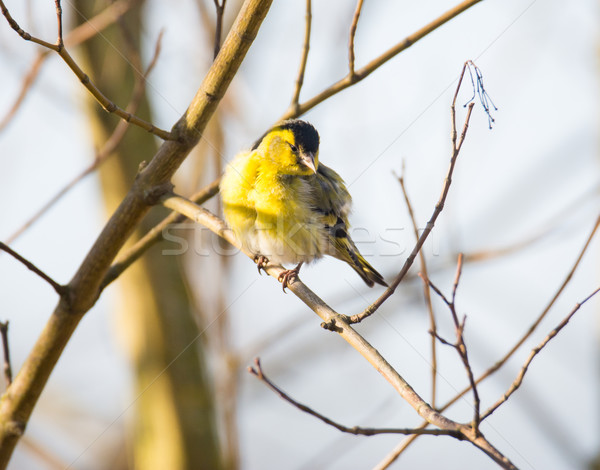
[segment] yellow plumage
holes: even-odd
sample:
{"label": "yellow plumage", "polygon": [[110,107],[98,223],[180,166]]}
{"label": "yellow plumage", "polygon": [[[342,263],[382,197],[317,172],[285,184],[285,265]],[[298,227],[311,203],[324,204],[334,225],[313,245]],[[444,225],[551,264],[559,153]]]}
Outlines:
{"label": "yellow plumage", "polygon": [[302,263],[307,263],[326,255],[333,256],[348,263],[370,287],[376,282],[385,286],[384,278],[361,256],[348,233],[348,216],[351,204],[351,198],[342,179],[335,171],[318,162],[319,135],[313,126],[301,120],[291,120],[273,128],[257,141],[251,150],[240,154],[229,164],[223,176],[220,187],[226,221],[245,248],[259,260],[259,269],[266,259],[275,264],[297,263],[296,269],[286,271],[281,277],[285,289],[289,279],[297,274]]}

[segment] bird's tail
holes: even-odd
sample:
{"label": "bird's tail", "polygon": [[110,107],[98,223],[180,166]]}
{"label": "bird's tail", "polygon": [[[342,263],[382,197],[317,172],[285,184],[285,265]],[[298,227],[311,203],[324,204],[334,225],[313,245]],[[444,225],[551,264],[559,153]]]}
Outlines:
{"label": "bird's tail", "polygon": [[388,286],[383,277],[379,272],[372,267],[360,253],[352,241],[348,238],[336,239],[337,251],[336,256],[342,260],[347,262],[358,274],[369,287],[373,287],[374,283],[376,283],[386,287]]}

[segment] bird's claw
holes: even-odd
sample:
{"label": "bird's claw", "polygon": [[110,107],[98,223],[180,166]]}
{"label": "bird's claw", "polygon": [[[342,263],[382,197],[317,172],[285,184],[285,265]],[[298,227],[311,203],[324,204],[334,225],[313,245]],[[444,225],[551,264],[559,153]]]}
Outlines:
{"label": "bird's claw", "polygon": [[254,260],[257,265],[257,268],[260,275],[262,270],[266,272],[265,266],[267,265],[269,261],[265,256],[261,255],[255,255]]}
{"label": "bird's claw", "polygon": [[285,289],[298,278],[299,271],[302,264],[301,262],[299,265],[292,269],[286,270],[280,273],[278,277],[278,281],[282,283],[283,292],[285,293],[286,291]]}

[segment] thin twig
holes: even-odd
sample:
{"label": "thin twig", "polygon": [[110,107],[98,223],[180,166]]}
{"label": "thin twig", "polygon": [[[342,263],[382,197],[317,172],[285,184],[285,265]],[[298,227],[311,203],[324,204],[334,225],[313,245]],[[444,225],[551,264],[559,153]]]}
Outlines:
{"label": "thin twig", "polygon": [[9,246],[2,242],[0,242],[0,249],[6,252],[16,259],[52,286],[55,291],[59,296],[63,296],[66,291],[66,286],[61,285],[55,281],[49,276],[29,261],[10,248]]}
{"label": "thin twig", "polygon": [[[563,282],[544,309],[531,325],[525,333],[503,357],[476,379],[476,384],[480,383],[492,375],[502,367],[526,341],[534,332],[556,302],[570,282],[597,231],[600,226],[600,217],[599,215],[592,230],[572,267],[565,278]],[[440,409],[445,410],[454,403],[471,390],[471,386],[467,387],[450,400]]]}
{"label": "thin twig", "polygon": [[311,98],[295,107],[290,107],[279,120],[283,120],[298,116],[305,113],[328,98],[357,83],[365,78],[395,56],[407,49],[424,37],[473,6],[483,0],[465,0],[446,12],[436,19],[406,38],[367,64],[352,75],[348,75]]}
{"label": "thin twig", "polygon": [[357,426],[349,427],[336,422],[322,414],[295,400],[276,385],[265,375],[258,358],[254,359],[254,367],[248,367],[248,371],[263,382],[283,399],[300,410],[345,433],[357,435],[370,436],[383,434],[422,435],[431,435],[438,436],[445,435],[460,438],[460,434],[458,431],[439,429],[411,428],[366,428]]}
{"label": "thin twig", "polygon": [[472,422],[472,426],[476,433],[479,433],[480,417],[480,399],[473,372],[468,356],[467,346],[464,340],[464,332],[466,316],[460,322],[456,309],[456,293],[462,271],[463,257],[462,252],[458,257],[456,273],[453,285],[451,298],[449,299],[433,284],[431,280],[427,280],[428,284],[449,308],[455,328],[456,342],[452,343],[444,339],[435,332],[431,334],[444,344],[453,347],[459,355],[464,365],[473,394],[473,402],[474,414]]}
{"label": "thin twig", "polygon": [[214,44],[214,53],[213,58],[216,58],[220,50],[221,46],[221,41],[223,25],[224,7],[225,9],[226,0],[218,1],[220,0],[213,0],[215,5],[216,13],[215,39]]}
{"label": "thin twig", "polygon": [[[113,23],[141,0],[119,0],[111,4],[95,16],[81,25],[70,31],[64,39],[64,44],[69,47],[76,46],[98,34]],[[16,114],[20,108],[39,73],[42,65],[49,56],[52,50],[45,49],[38,52],[22,82],[21,87],[13,103],[4,116],[0,121],[0,132],[4,129]]]}
{"label": "thin twig", "polygon": [[[100,291],[102,290],[121,275],[126,269],[138,259],[152,246],[163,239],[163,234],[165,229],[172,224],[180,223],[186,220],[186,216],[182,215],[177,212],[172,212],[149,231],[132,246],[122,253],[116,259],[106,274],[101,284]],[[202,204],[214,196],[218,193],[220,180],[215,180],[209,185],[193,195],[189,198],[197,204]]]}
{"label": "thin twig", "polygon": [[[426,260],[423,250],[419,250],[419,257],[422,276],[426,282],[423,283],[424,298],[427,307],[430,324],[429,328],[432,334],[431,339],[431,385],[432,389],[431,394],[431,406],[435,408],[436,404],[437,386],[437,344],[436,340],[437,332],[437,325],[432,303],[429,283],[427,282],[429,278]],[[401,188],[413,228],[415,241],[419,239],[419,232],[417,220],[406,188],[404,178],[405,169],[403,162],[401,175],[397,178],[400,184]]]}
{"label": "thin twig", "polygon": [[289,111],[292,114],[300,114],[298,110],[299,106],[299,97],[303,84],[307,60],[310,47],[310,41],[312,17],[311,0],[306,0],[305,27],[305,31],[300,64],[298,73],[295,84],[293,96],[290,104]]}
{"label": "thin twig", "polygon": [[0,332],[2,343],[3,350],[4,364],[3,369],[5,377],[7,388],[12,382],[12,369],[11,365],[9,345],[8,338],[8,332],[9,322],[8,320],[4,322],[0,322]]}
{"label": "thin twig", "polygon": [[468,104],[467,111],[462,130],[460,140],[457,142],[455,137],[456,133],[456,119],[455,112],[456,96],[461,85],[465,70],[466,64],[462,70],[453,101],[451,105],[452,137],[452,154],[449,166],[440,197],[428,222],[423,232],[417,241],[411,253],[405,262],[402,268],[392,283],[383,293],[380,297],[362,312],[345,318],[350,323],[358,323],[373,314],[395,291],[410,269],[416,257],[432,230],[436,221],[443,209],[451,184],[455,165],[467,132],[474,104],[472,102]]}
{"label": "thin twig", "polygon": [[[102,165],[114,152],[124,137],[129,127],[129,123],[125,121],[120,121],[115,128],[111,135],[97,152],[91,164],[77,175],[53,196],[20,227],[12,234],[8,237],[7,242],[9,244],[13,242],[38,220],[65,195],[82,180]],[[126,110],[131,113],[135,113],[143,99],[147,81],[146,79],[155,66],[160,53],[163,31],[161,31],[157,39],[153,56],[146,70],[142,76],[136,78],[131,100]]]}
{"label": "thin twig", "polygon": [[348,51],[348,55],[349,59],[348,63],[349,69],[349,75],[352,79],[356,76],[355,71],[355,49],[354,45],[357,26],[363,3],[363,0],[358,0],[356,8],[354,12],[349,34]]}
{"label": "thin twig", "polygon": [[68,285],[69,293],[68,299],[60,299],[7,392],[0,399],[0,464],[0,468],[6,467],[37,403],[61,355],[84,315],[97,301],[100,286],[113,261],[142,219],[156,202],[160,188],[167,188],[173,176],[202,136],[207,124],[226,92],[254,40],[273,0],[245,0],[233,25],[223,44],[221,52],[208,71],[185,112],[174,126],[174,132],[182,138],[176,142],[164,141],[151,160],[138,174],[130,189],[106,224]]}
{"label": "thin twig", "polygon": [[[586,240],[573,265],[563,282],[548,304],[527,331],[507,353],[503,357],[476,379],[475,384],[478,385],[496,372],[504,365],[535,331],[572,279],[580,263],[588,249],[600,225],[600,215],[596,221],[594,227]],[[410,440],[404,442],[404,446],[402,443],[389,454],[379,467],[375,467],[379,470],[386,468],[399,457],[399,455],[419,436],[412,436]],[[455,403],[472,389],[472,385],[469,385],[442,406],[437,408],[439,412],[443,412]],[[429,426],[428,422],[424,421],[420,426]]]}
{"label": "thin twig", "polygon": [[583,305],[600,291],[600,287],[593,291],[593,292],[580,302],[576,304],[569,314],[545,337],[538,346],[532,349],[516,378],[509,388],[499,400],[482,414],[481,421],[487,418],[493,413],[504,403],[508,400],[513,393],[521,386],[525,375],[531,363],[535,357],[568,323],[575,314]]}
{"label": "thin twig", "polygon": [[[467,440],[504,468],[509,469],[515,469],[514,464],[497,449],[483,436],[475,432],[471,426],[458,423],[439,413],[420,397],[410,385],[366,339],[356,332],[346,320],[345,316],[336,312],[303,283],[300,279],[296,278],[294,282],[288,286],[291,291],[323,320],[324,324],[335,325],[335,331],[367,360],[394,388],[405,401],[422,417],[429,423],[441,429],[460,432],[462,438]],[[232,244],[250,258],[254,260],[254,254],[247,251],[235,237],[222,220],[207,210],[194,204],[182,197],[169,193],[161,197],[161,202],[165,207],[174,210],[203,225]],[[268,274],[276,279],[280,277],[284,270],[281,266],[268,264],[265,269]]]}
{"label": "thin twig", "polygon": [[[12,28],[25,40],[32,41],[57,53],[68,66],[87,89],[107,112],[115,114],[124,120],[133,124],[165,140],[176,140],[176,136],[169,132],[156,127],[152,124],[132,114],[121,108],[106,97],[83,71],[68,52],[62,43],[62,22],[60,9],[57,9],[59,36],[59,44],[52,44],[32,36],[21,28],[18,24],[12,17],[4,4],[3,0],[0,0],[0,9]],[[55,1],[59,5],[58,0]]]}

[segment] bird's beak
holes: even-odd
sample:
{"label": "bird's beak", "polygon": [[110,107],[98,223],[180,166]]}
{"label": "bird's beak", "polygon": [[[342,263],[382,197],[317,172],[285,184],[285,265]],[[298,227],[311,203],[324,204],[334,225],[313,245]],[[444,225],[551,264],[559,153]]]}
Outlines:
{"label": "bird's beak", "polygon": [[314,153],[310,152],[308,153],[303,153],[301,156],[301,160],[303,164],[305,166],[313,171],[313,173],[316,173],[315,157]]}

